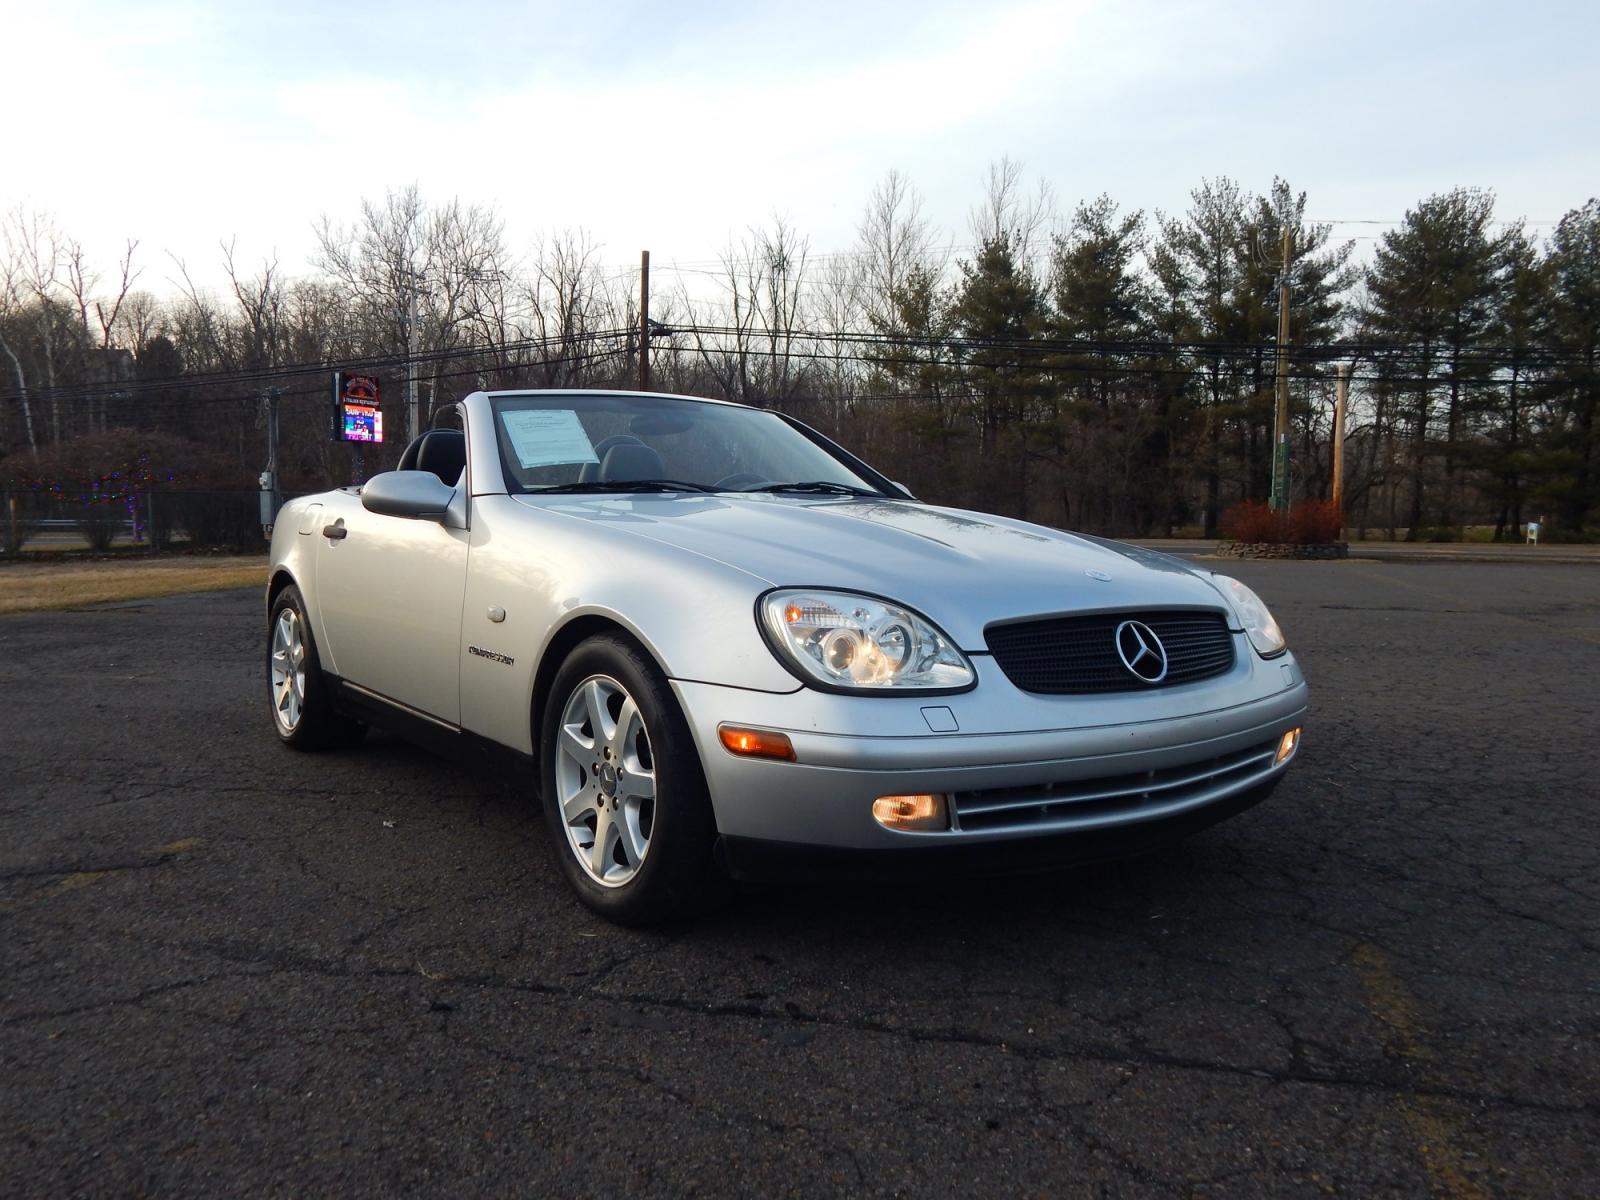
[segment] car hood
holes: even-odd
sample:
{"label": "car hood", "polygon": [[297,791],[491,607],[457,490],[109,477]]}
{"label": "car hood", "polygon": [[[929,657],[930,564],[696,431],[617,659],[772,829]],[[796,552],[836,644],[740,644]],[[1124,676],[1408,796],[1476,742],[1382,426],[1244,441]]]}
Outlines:
{"label": "car hood", "polygon": [[1102,610],[1203,606],[1232,614],[1218,592],[1197,572],[1170,556],[999,517],[896,500],[669,494],[619,497],[515,497],[524,505],[592,524],[594,536],[643,537],[722,562],[771,585],[845,589],[875,594],[906,604],[937,623],[966,651],[984,650],[983,626],[1015,618]]}

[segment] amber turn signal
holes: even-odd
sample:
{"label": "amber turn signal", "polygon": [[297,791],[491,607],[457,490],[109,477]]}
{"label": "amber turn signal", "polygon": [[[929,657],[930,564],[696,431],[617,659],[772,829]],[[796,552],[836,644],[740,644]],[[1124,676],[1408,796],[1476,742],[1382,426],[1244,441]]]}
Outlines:
{"label": "amber turn signal", "polygon": [[721,725],[718,731],[721,742],[727,751],[740,756],[769,758],[794,762],[796,757],[792,744],[787,735],[775,732]]}
{"label": "amber turn signal", "polygon": [[1284,733],[1280,741],[1275,760],[1275,765],[1283,763],[1296,752],[1302,729],[1297,727]]}
{"label": "amber turn signal", "polygon": [[874,818],[886,828],[904,831],[944,830],[948,828],[948,821],[945,796],[941,794],[883,795],[874,800],[872,810]]}

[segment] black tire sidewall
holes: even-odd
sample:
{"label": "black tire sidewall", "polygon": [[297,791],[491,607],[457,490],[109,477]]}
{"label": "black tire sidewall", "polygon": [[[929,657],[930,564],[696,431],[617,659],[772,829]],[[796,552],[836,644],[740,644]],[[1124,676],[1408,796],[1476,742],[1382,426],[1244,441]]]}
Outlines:
{"label": "black tire sidewall", "polygon": [[268,714],[277,737],[286,745],[298,749],[319,749],[359,742],[364,726],[338,714],[321,670],[316,640],[303,598],[297,586],[288,584],[276,597],[270,609],[267,627],[266,667],[270,690],[272,642],[279,615],[287,608],[295,612],[302,630],[307,656],[305,694],[300,720],[293,731],[285,731],[273,712]]}
{"label": "black tire sidewall", "polygon": [[[613,920],[631,924],[653,923],[693,914],[714,900],[722,882],[713,857],[716,829],[699,757],[687,724],[663,674],[641,647],[620,635],[599,635],[578,645],[555,674],[543,716],[540,744],[541,796],[553,850],[566,877],[589,907]],[[589,677],[607,675],[619,682],[638,704],[650,742],[656,780],[656,797],[649,849],[635,877],[619,887],[605,887],[593,879],[576,858],[568,838],[555,783],[557,740],[562,714],[575,688]]]}

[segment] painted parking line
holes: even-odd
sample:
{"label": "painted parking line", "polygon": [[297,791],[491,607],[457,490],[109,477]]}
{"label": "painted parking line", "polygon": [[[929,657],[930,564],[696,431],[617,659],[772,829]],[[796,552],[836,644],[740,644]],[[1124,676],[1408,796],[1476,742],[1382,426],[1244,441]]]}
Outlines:
{"label": "painted parking line", "polygon": [[[1441,1200],[1487,1200],[1489,1192],[1469,1175],[1460,1149],[1460,1128],[1440,1102],[1400,1093],[1395,1100],[1410,1139],[1427,1173],[1433,1194]],[[1424,1062],[1432,1058],[1410,997],[1392,970],[1387,955],[1369,943],[1361,943],[1352,953],[1352,964],[1360,980],[1368,1009],[1385,1028],[1387,1049],[1405,1062]]]}

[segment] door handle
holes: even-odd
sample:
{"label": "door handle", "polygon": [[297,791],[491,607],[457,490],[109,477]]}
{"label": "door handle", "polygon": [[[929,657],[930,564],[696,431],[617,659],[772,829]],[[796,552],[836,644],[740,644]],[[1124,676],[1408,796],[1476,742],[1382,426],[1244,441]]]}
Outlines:
{"label": "door handle", "polygon": [[322,535],[332,541],[341,540],[348,536],[348,531],[342,519],[335,522],[323,525]]}

